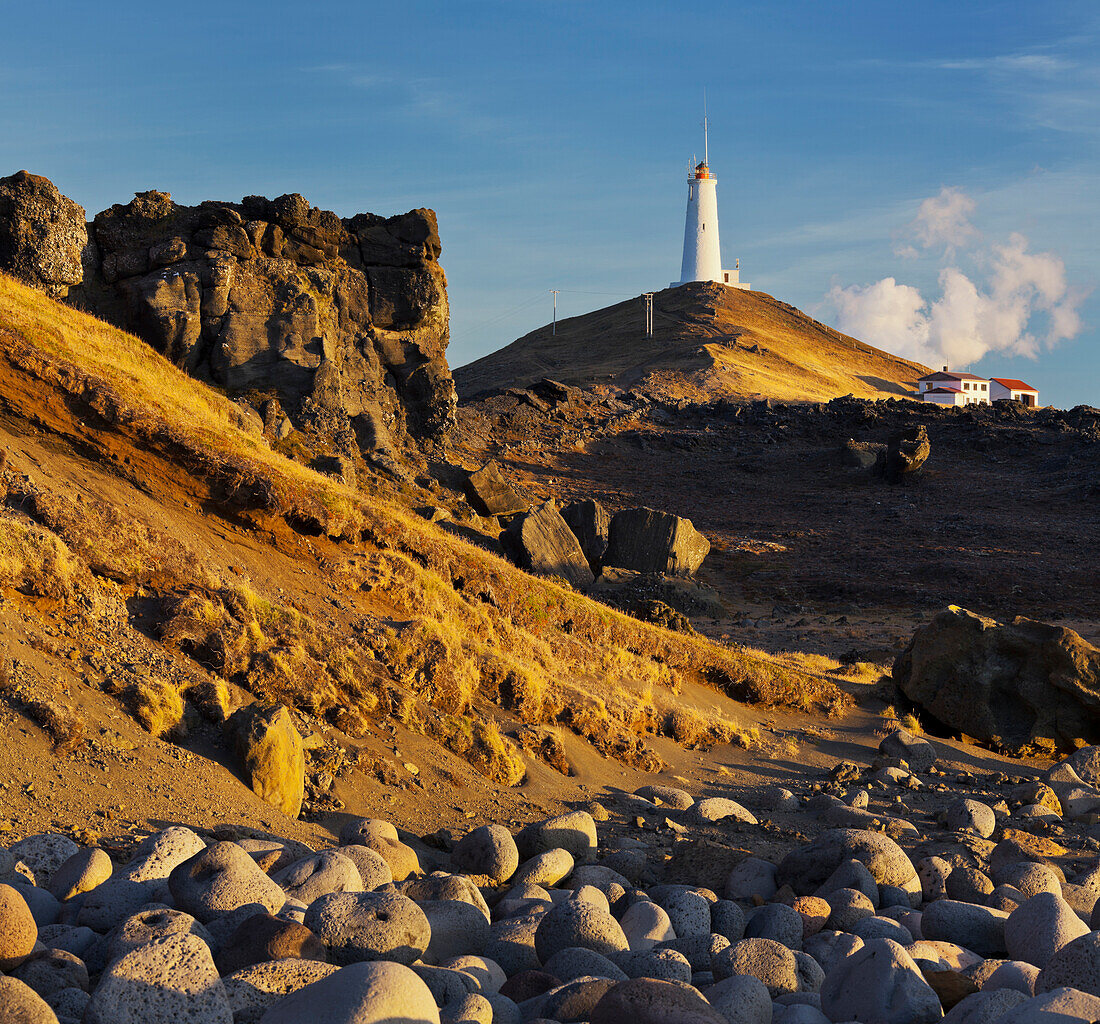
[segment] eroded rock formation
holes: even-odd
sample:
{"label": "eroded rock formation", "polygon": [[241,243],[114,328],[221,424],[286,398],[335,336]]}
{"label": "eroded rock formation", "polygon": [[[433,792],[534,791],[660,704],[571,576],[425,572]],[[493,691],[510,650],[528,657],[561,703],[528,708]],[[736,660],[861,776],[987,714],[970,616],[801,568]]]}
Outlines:
{"label": "eroded rock formation", "polygon": [[149,191],[97,215],[85,229],[82,209],[60,194],[46,179],[23,173],[0,180],[0,268],[133,332],[194,375],[258,404],[276,398],[296,423],[323,421],[329,434],[352,431],[362,451],[386,452],[409,439],[441,440],[453,422],[457,399],[445,356],[449,323],[445,275],[438,262],[441,247],[434,213],[424,208],[388,219],[365,213],[346,219],[312,206],[301,196],[247,197],[239,203],[205,202],[195,207],[176,204],[168,193]]}

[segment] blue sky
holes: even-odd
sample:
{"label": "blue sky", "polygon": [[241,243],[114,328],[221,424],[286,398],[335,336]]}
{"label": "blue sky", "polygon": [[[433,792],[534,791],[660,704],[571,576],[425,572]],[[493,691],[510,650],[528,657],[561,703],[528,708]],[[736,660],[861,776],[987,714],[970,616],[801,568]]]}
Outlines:
{"label": "blue sky", "polygon": [[[550,288],[560,288],[559,315],[572,315],[666,284],[679,273],[687,161],[700,149],[702,92],[707,89],[725,263],[740,256],[745,280],[840,327],[859,325],[916,352],[953,344],[983,373],[1028,378],[1052,404],[1100,403],[1100,7],[1092,0],[1035,2],[782,0],[716,4],[587,2],[215,3],[183,5],[52,3],[4,5],[5,59],[0,68],[0,174],[23,168],[48,176],[92,213],[150,187],[170,191],[181,203],[294,191],[345,216],[365,209],[385,215],[425,204],[438,210],[452,305],[452,365],[459,365],[511,341],[550,318]],[[923,201],[961,195],[946,230],[930,230]],[[982,335],[977,349],[963,345],[968,330]]]}

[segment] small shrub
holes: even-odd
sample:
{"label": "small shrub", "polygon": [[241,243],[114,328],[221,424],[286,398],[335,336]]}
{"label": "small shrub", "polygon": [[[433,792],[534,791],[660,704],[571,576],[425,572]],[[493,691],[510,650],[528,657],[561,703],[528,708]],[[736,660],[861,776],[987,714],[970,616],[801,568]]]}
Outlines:
{"label": "small shrub", "polygon": [[121,690],[120,697],[134,718],[153,736],[160,738],[179,733],[183,722],[183,701],[178,691],[166,681],[151,677],[128,684]]}

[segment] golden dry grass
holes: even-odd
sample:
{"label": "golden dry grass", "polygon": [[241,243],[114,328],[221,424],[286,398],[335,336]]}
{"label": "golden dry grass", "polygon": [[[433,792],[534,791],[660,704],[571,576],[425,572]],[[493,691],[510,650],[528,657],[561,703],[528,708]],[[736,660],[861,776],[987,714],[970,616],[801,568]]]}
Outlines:
{"label": "golden dry grass", "polygon": [[[248,477],[274,515],[310,517],[339,539],[323,568],[349,592],[379,596],[395,625],[351,637],[323,628],[289,596],[280,597],[204,572],[148,524],[130,521],[112,508],[90,505],[89,514],[33,494],[33,512],[50,530],[0,523],[0,574],[11,585],[57,586],[87,561],[100,575],[161,586],[165,605],[163,640],[264,701],[285,703],[321,715],[354,735],[364,732],[373,718],[385,715],[436,736],[497,779],[517,779],[518,750],[493,725],[492,704],[526,724],[560,726],[586,738],[603,753],[645,768],[662,767],[643,739],[661,731],[670,703],[686,681],[699,682],[739,700],[836,713],[852,702],[821,667],[795,655],[779,657],[645,624],[576,593],[566,585],[525,574],[501,558],[441,530],[391,501],[363,495],[292,462],[240,427],[235,405],[177,369],[137,339],[0,276],[0,353],[15,370],[0,379],[0,389],[25,387],[28,379],[71,397],[93,395],[110,428],[164,452],[182,487],[209,474]],[[178,727],[172,694],[133,692],[121,696],[153,733]],[[688,743],[724,742],[739,735],[732,723],[689,724],[674,727]],[[201,697],[211,718],[228,712],[227,695],[216,691]],[[71,541],[79,556],[57,537]]]}
{"label": "golden dry grass", "polygon": [[0,515],[0,586],[9,586],[34,596],[58,598],[65,598],[73,595],[74,579],[80,571],[80,564],[62,540],[50,532],[36,525],[30,525],[6,515]]}

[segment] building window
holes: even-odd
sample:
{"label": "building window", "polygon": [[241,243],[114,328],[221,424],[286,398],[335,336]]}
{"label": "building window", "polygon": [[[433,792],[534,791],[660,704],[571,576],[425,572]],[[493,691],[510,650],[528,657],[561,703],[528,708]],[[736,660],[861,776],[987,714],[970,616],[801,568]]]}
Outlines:
{"label": "building window", "polygon": [[988,384],[986,383],[982,383],[981,385],[981,389],[983,392],[988,390]]}

